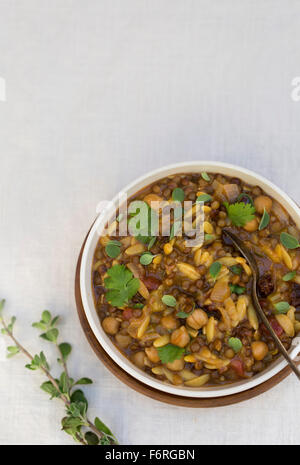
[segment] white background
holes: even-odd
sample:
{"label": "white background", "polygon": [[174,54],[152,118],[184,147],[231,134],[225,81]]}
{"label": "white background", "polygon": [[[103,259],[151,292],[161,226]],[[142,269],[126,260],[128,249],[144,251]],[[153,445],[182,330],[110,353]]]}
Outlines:
{"label": "white background", "polygon": [[[76,376],[91,376],[96,383],[86,389],[92,416],[98,415],[109,425],[123,444],[295,444],[300,442],[299,415],[299,382],[291,376],[269,392],[242,404],[217,409],[201,410],[171,407],[146,398],[126,387],[103,367],[90,348],[80,327],[75,308],[73,287],[76,261],[81,244],[94,217],[98,200],[110,198],[126,184],[149,170],[178,161],[206,159],[227,161],[252,169],[267,177],[290,194],[295,200],[300,201],[299,163],[300,137],[299,125],[300,104],[291,100],[291,80],[300,74],[300,2],[296,0],[206,0],[0,0],[0,75],[6,79],[7,102],[0,102],[0,295],[7,299],[7,313],[17,315],[17,334],[33,353],[42,346],[48,353],[51,348],[37,337],[37,332],[30,325],[45,307],[62,316],[61,332],[74,348],[69,370]],[[22,356],[9,361],[5,360],[1,336],[0,383],[0,443],[71,444],[72,440],[59,430],[64,408],[57,400],[49,401],[46,394],[39,390],[42,375],[25,370]]]}

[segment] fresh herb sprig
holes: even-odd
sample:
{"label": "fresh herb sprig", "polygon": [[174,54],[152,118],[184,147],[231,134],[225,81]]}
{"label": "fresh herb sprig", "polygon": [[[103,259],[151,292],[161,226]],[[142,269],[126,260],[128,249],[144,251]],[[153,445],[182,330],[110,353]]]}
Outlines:
{"label": "fresh herb sprig", "polygon": [[242,202],[238,202],[233,204],[229,204],[228,202],[224,202],[224,204],[227,210],[228,216],[234,225],[238,227],[243,227],[247,223],[254,219],[255,217],[254,212],[255,214],[255,208],[250,204],[246,204]]}
{"label": "fresh herb sprig", "polygon": [[33,355],[28,352],[15,337],[13,331],[16,317],[11,318],[10,323],[6,323],[3,317],[3,309],[5,302],[3,299],[0,303],[0,325],[2,326],[1,333],[11,339],[15,344],[7,347],[7,356],[11,357],[21,353],[29,359],[29,363],[25,365],[27,369],[40,371],[46,376],[47,380],[41,385],[41,389],[50,395],[50,399],[57,398],[61,400],[64,404],[66,409],[66,413],[61,422],[62,430],[73,437],[74,440],[84,445],[102,445],[117,444],[117,440],[111,431],[100,419],[96,417],[93,423],[87,416],[88,402],[82,390],[75,388],[79,385],[87,385],[92,383],[91,379],[85,377],[76,381],[68,375],[67,360],[71,352],[71,345],[65,342],[59,343],[58,339],[59,335],[59,331],[56,327],[59,317],[52,318],[51,313],[47,310],[42,313],[41,320],[33,324],[32,326],[43,331],[40,337],[55,345],[59,355],[58,362],[62,367],[62,372],[58,380],[51,374],[49,364],[45,355],[43,352]]}
{"label": "fresh herb sprig", "polygon": [[163,364],[170,363],[171,363],[176,360],[181,358],[185,351],[185,349],[175,345],[169,343],[169,344],[166,345],[157,349],[158,353],[160,359]]}
{"label": "fresh herb sprig", "polygon": [[117,307],[121,307],[129,301],[137,292],[139,288],[140,284],[139,279],[135,278],[130,270],[124,265],[119,265],[119,264],[111,267],[107,272],[108,277],[104,279],[104,284],[107,290],[106,295],[106,300],[112,305]]}

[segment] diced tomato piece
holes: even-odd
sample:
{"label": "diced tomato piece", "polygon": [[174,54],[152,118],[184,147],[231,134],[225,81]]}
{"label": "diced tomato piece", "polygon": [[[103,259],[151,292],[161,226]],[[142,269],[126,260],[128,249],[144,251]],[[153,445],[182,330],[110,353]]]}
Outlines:
{"label": "diced tomato piece", "polygon": [[275,332],[276,332],[277,336],[281,336],[282,335],[284,331],[283,329],[275,318],[271,318],[270,321],[271,325]]}
{"label": "diced tomato piece", "polygon": [[124,320],[128,320],[132,318],[133,314],[133,310],[130,308],[125,308],[123,311],[123,318]]}
{"label": "diced tomato piece", "polygon": [[231,360],[230,365],[239,377],[245,377],[244,366],[243,362],[240,358],[236,357]]}
{"label": "diced tomato piece", "polygon": [[[269,321],[273,329],[279,338],[283,333],[283,329],[274,317],[273,317],[269,319]],[[272,337],[269,331],[263,323],[260,326],[260,327],[262,331],[265,335],[266,336],[270,338]]]}
{"label": "diced tomato piece", "polygon": [[144,279],[143,280],[144,283],[148,290],[155,290],[160,286],[161,282],[159,279],[152,276],[149,276]]}

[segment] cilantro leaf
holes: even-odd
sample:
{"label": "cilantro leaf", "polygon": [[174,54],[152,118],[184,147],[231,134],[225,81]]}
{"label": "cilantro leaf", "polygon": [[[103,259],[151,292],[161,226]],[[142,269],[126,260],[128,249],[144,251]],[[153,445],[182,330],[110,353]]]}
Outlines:
{"label": "cilantro leaf", "polygon": [[185,349],[172,344],[168,344],[164,346],[157,349],[160,359],[163,364],[170,363],[171,363],[177,359],[180,359],[185,351]]}
{"label": "cilantro leaf", "polygon": [[140,284],[139,279],[133,277],[133,275],[130,270],[127,269],[125,265],[115,265],[107,271],[108,277],[104,279],[104,285],[108,290],[106,294],[106,300],[112,305],[117,307],[121,307],[129,301],[137,292],[139,288]]}
{"label": "cilantro leaf", "polygon": [[254,212],[255,214],[255,209],[252,205],[243,203],[244,202],[239,202],[232,204],[227,203],[229,202],[225,202],[224,204],[227,210],[228,216],[232,222],[235,226],[242,227],[247,223],[254,219],[255,217]]}

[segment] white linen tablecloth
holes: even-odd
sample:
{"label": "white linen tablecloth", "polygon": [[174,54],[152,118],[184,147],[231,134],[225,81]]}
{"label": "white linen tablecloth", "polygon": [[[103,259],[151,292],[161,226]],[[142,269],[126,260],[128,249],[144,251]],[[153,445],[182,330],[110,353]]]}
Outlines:
{"label": "white linen tablecloth", "polygon": [[[33,353],[42,347],[55,360],[52,350],[31,326],[45,307],[62,316],[61,330],[65,339],[73,345],[74,353],[70,360],[70,371],[76,376],[91,376],[95,383],[86,389],[92,417],[98,415],[109,425],[123,444],[299,444],[300,387],[296,377],[291,376],[273,389],[257,398],[229,407],[203,410],[178,408],[151,400],[129,389],[104,368],[92,351],[84,336],[76,314],[73,289],[76,260],[82,242],[95,214],[98,201],[110,198],[126,184],[149,170],[173,162],[202,159],[227,161],[255,170],[275,182],[296,200],[300,200],[299,164],[300,134],[299,127],[300,103],[291,98],[291,80],[300,75],[300,2],[296,0],[98,0],[0,0],[0,71],[2,95],[0,99],[0,258],[0,296],[7,299],[6,313],[17,315],[16,334]],[[41,375],[24,369],[25,360],[20,356],[10,360],[5,359],[3,336],[0,350],[0,444],[71,444],[72,440],[59,429],[64,407],[40,390]]]}

